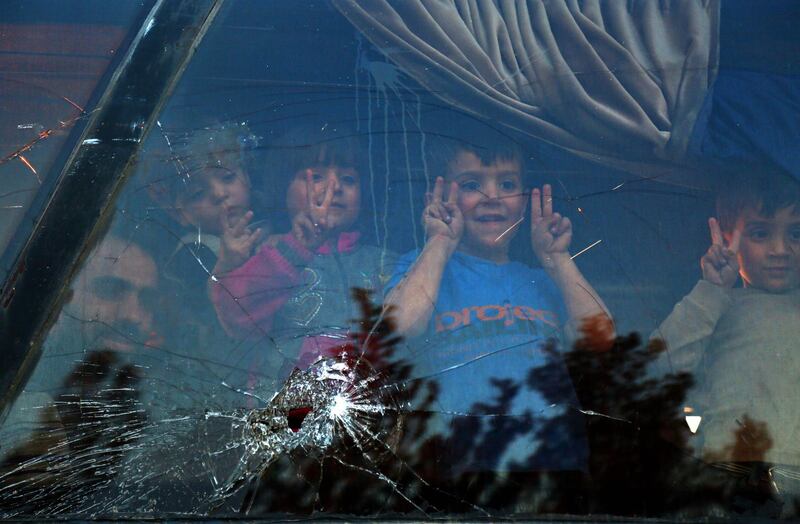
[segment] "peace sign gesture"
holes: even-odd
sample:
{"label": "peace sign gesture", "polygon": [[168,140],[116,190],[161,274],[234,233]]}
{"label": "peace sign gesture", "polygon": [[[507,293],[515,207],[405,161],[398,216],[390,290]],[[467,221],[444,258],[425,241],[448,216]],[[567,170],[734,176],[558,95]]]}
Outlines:
{"label": "peace sign gesture", "polygon": [[701,264],[703,279],[721,287],[730,288],[736,283],[739,271],[738,254],[741,237],[741,229],[737,228],[733,231],[730,242],[726,247],[722,233],[717,219],[712,217],[708,222],[712,240],[712,245],[701,259]]}
{"label": "peace sign gesture", "polygon": [[226,272],[242,265],[250,258],[254,247],[258,245],[263,233],[261,227],[253,230],[248,226],[253,217],[253,211],[247,211],[244,215],[238,218],[222,217],[221,222],[223,233],[221,237],[219,256],[215,268],[215,272]]}
{"label": "peace sign gesture", "polygon": [[457,182],[451,182],[447,199],[444,199],[444,187],[445,183],[443,177],[437,177],[432,193],[426,194],[426,206],[424,210],[422,219],[424,224],[426,236],[429,239],[439,236],[448,240],[448,244],[453,250],[457,247],[463,233],[464,225],[463,217],[457,204],[458,186]]}
{"label": "peace sign gesture", "polygon": [[531,237],[533,249],[544,268],[553,268],[559,258],[569,258],[568,250],[572,237],[572,227],[570,219],[553,212],[552,199],[552,189],[549,184],[545,184],[541,191],[535,187],[531,192]]}
{"label": "peace sign gesture", "polygon": [[309,215],[313,222],[314,226],[322,231],[326,230],[328,226],[328,214],[335,190],[335,185],[329,177],[324,186],[324,190],[321,199],[316,196],[315,191],[315,186],[314,175],[311,169],[306,169],[306,178],[307,200]]}
{"label": "peace sign gesture", "polygon": [[292,220],[292,233],[296,239],[308,248],[313,249],[319,246],[325,240],[329,224],[328,215],[335,192],[335,184],[330,180],[326,181],[321,197],[317,196],[314,174],[311,169],[305,169],[306,208],[294,216]]}

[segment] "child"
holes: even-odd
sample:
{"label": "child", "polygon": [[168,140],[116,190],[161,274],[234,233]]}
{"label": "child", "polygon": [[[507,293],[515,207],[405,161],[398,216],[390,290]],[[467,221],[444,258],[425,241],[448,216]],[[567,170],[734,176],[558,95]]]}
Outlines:
{"label": "child", "polygon": [[170,345],[180,350],[191,349],[192,357],[207,357],[217,361],[222,357],[220,345],[227,342],[224,331],[217,321],[215,312],[207,294],[207,282],[210,272],[217,262],[222,232],[225,226],[242,218],[251,207],[251,182],[245,167],[246,142],[253,138],[246,125],[236,123],[216,124],[183,135],[169,138],[169,159],[160,161],[166,165],[157,170],[158,178],[147,186],[152,197],[164,207],[168,215],[180,226],[179,239],[169,253],[162,271],[168,294],[174,304],[167,309],[175,317],[169,322],[177,327],[170,335]]}
{"label": "child", "polygon": [[[690,394],[686,411],[701,417],[698,433],[704,441],[698,443],[707,459],[728,461],[765,461],[800,466],[800,404],[797,400],[800,357],[797,346],[800,332],[800,186],[786,175],[762,172],[758,175],[740,174],[729,177],[717,203],[719,219],[709,218],[712,244],[701,260],[702,278],[688,295],[678,303],[654,335],[664,338],[668,351],[660,364],[671,364],[672,370],[694,373],[697,389]],[[748,428],[745,419],[765,422],[773,446],[756,441],[757,423]],[[734,287],[740,276],[745,287]],[[742,436],[738,445],[734,445],[735,435]]]}
{"label": "child", "polygon": [[351,132],[333,126],[298,127],[271,145],[270,169],[280,177],[276,181],[284,184],[284,203],[290,223],[285,226],[289,232],[271,237],[252,258],[249,252],[258,241],[260,231],[249,229],[250,211],[224,230],[219,258],[210,284],[212,300],[221,321],[231,335],[244,339],[254,335],[259,339],[268,338],[275,346],[268,356],[267,367],[280,371],[279,376],[284,376],[294,367],[305,367],[319,357],[347,342],[350,331],[349,321],[357,317],[357,308],[351,297],[352,287],[380,290],[381,265],[386,256],[378,247],[362,245],[356,227],[361,207],[361,182],[358,158],[359,147]]}
{"label": "child", "polygon": [[241,218],[251,207],[251,182],[245,167],[243,142],[252,139],[247,126],[240,124],[216,124],[210,127],[195,130],[183,137],[172,138],[170,143],[171,149],[167,175],[160,174],[160,178],[147,187],[152,196],[165,207],[168,213],[183,229],[180,240],[166,263],[167,277],[189,289],[197,291],[198,296],[204,294],[209,272],[216,264],[223,227]]}
{"label": "child", "polygon": [[[528,197],[523,184],[523,160],[519,150],[485,134],[481,135],[481,147],[460,143],[444,152],[445,177],[438,177],[422,217],[427,238],[423,251],[406,254],[398,263],[398,271],[390,281],[387,302],[393,309],[400,333],[407,336],[421,335],[424,346],[415,360],[417,376],[432,376],[440,384],[437,400],[443,414],[488,414],[493,427],[499,427],[498,414],[519,422],[532,415],[542,423],[522,425],[521,434],[483,429],[494,440],[493,451],[479,456],[476,449],[454,459],[462,470],[579,470],[585,466],[585,442],[579,431],[568,436],[564,425],[547,423],[559,417],[569,418],[577,404],[566,369],[553,381],[563,393],[554,407],[539,394],[526,389],[530,369],[546,364],[547,358],[544,347],[548,339],[560,339],[560,330],[567,319],[576,328],[584,318],[607,314],[603,305],[568,254],[572,231],[571,221],[553,210],[551,186],[531,191],[530,237],[542,267],[538,269],[510,260],[510,248],[526,217]],[[510,399],[498,393],[503,385],[518,394]],[[535,451],[538,456],[526,465],[520,463]],[[438,427],[434,430],[446,432],[447,428]]]}

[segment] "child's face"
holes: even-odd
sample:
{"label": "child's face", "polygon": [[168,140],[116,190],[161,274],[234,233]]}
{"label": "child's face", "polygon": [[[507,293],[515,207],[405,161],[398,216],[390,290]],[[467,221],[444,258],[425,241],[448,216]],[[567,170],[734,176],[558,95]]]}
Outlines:
{"label": "child's face", "polygon": [[[358,173],[354,168],[334,166],[313,166],[309,168],[312,174],[313,185],[311,198],[318,205],[322,203],[328,184],[333,184],[333,196],[327,217],[327,232],[342,232],[350,229],[357,219],[360,209],[360,179]],[[296,172],[287,190],[287,208],[292,219],[300,212],[309,212],[308,205],[309,199],[306,169]]]}
{"label": "child's face", "polygon": [[207,233],[219,235],[222,233],[222,221],[225,220],[229,223],[245,214],[250,208],[250,183],[248,178],[243,172],[222,167],[207,167],[191,174],[177,201],[182,224],[196,227]]}
{"label": "child's face", "polygon": [[770,219],[751,208],[746,208],[739,217],[737,227],[742,227],[742,235],[739,252],[740,274],[748,286],[776,293],[792,290],[800,287],[800,211],[791,206],[778,210]]}
{"label": "child's face", "polygon": [[459,249],[467,253],[493,260],[507,260],[509,244],[515,232],[508,233],[498,242],[497,238],[503,233],[509,230],[525,213],[526,205],[526,196],[523,189],[519,163],[514,160],[497,160],[486,166],[474,153],[462,151],[448,164],[447,181],[455,181],[460,189],[457,202],[464,219],[464,232]]}

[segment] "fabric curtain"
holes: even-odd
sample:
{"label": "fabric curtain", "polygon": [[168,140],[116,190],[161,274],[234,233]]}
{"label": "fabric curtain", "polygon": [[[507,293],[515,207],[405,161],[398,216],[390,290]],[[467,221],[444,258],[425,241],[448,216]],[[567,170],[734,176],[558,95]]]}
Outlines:
{"label": "fabric curtain", "polygon": [[719,0],[606,0],[449,0],[333,0],[337,8],[376,46],[423,86],[452,105],[592,159],[629,170],[683,162],[695,120],[714,79],[718,64]]}

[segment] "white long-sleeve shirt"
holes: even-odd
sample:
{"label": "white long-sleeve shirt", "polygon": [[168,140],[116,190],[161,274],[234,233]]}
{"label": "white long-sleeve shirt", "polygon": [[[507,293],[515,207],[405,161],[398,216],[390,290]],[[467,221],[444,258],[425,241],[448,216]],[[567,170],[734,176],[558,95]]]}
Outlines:
{"label": "white long-sleeve shirt", "polygon": [[[726,289],[701,280],[689,294],[675,306],[674,310],[653,335],[664,339],[668,347],[658,364],[662,372],[691,372],[696,383],[686,402],[695,409],[695,414],[703,417],[698,433],[702,441],[703,456],[713,460],[762,460],[781,464],[800,465],[800,289],[778,294],[751,288]],[[766,439],[756,424],[743,428],[745,414],[749,419],[766,424]],[[751,437],[748,445],[733,448],[736,431],[746,438]]]}

